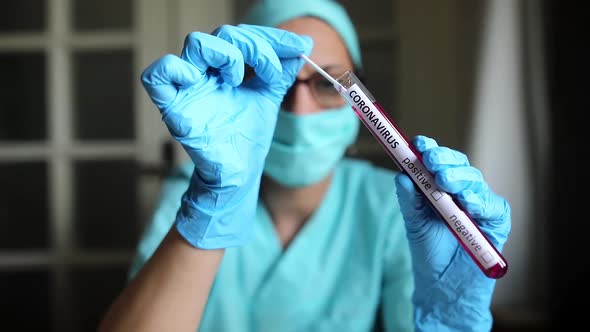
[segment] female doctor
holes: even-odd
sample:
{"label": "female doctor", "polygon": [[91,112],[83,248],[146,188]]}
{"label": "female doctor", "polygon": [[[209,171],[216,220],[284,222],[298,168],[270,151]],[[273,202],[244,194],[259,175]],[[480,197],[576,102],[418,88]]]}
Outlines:
{"label": "female doctor", "polygon": [[[240,26],[225,25],[210,33],[193,32],[187,36],[181,55],[165,55],[145,69],[141,80],[172,136],[182,144],[190,159],[166,179],[158,207],[140,242],[129,282],[104,317],[101,331],[345,331],[369,331],[377,327],[389,331],[490,331],[492,324],[490,305],[496,280],[485,277],[405,175],[376,167],[367,162],[345,158],[345,150],[355,141],[361,123],[334,88],[298,57],[304,53],[334,77],[346,71],[363,69],[358,39],[348,14],[337,2],[327,0],[271,1],[257,2]],[[455,195],[498,249],[506,242],[510,228],[510,208],[506,200],[494,193],[463,153],[439,146],[431,137],[419,136],[412,141],[441,188]],[[254,69],[254,78],[245,74],[245,64]]]}

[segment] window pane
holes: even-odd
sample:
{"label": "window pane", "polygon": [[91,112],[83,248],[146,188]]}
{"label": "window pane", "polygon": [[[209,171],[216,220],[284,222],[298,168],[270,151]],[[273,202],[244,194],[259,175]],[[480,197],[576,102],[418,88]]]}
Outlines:
{"label": "window pane", "polygon": [[72,294],[72,305],[71,316],[75,331],[95,331],[102,317],[117,295],[125,285],[127,280],[127,266],[102,268],[96,267],[82,267],[71,270],[69,278],[71,280]]}
{"label": "window pane", "polygon": [[2,229],[0,233],[0,249],[30,249],[47,248],[49,244],[49,231],[47,191],[47,171],[45,163],[37,162],[33,163],[0,163],[0,210],[2,214]]}
{"label": "window pane", "polygon": [[130,139],[134,137],[133,103],[133,77],[132,54],[131,50],[118,50],[114,51],[90,52],[74,52],[74,90],[75,108],[74,117],[76,138],[85,140],[108,139]]}
{"label": "window pane", "polygon": [[46,138],[46,94],[45,55],[41,53],[13,53],[9,54],[0,54],[0,72],[3,78],[0,82],[0,141],[35,140],[41,140]]}
{"label": "window pane", "polygon": [[137,177],[136,164],[132,161],[80,161],[75,164],[75,240],[77,247],[91,249],[103,248],[104,249],[131,248],[135,247],[138,214],[136,200]]}
{"label": "window pane", "polygon": [[45,29],[46,23],[46,0],[3,0],[0,11],[0,33],[10,32],[41,31]]}
{"label": "window pane", "polygon": [[18,271],[0,271],[0,294],[2,294],[2,320],[3,330],[34,331],[52,331],[51,324],[50,313],[51,315],[49,290],[51,285],[51,274],[47,270],[36,270]]}
{"label": "window pane", "polygon": [[72,2],[73,10],[73,26],[75,30],[83,31],[88,30],[123,29],[131,29],[132,25],[132,0],[75,0]]}

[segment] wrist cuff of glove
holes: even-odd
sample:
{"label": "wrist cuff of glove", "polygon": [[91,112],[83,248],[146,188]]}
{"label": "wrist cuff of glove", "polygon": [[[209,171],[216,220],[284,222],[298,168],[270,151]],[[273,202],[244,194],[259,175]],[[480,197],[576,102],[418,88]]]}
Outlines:
{"label": "wrist cuff of glove", "polygon": [[246,195],[241,199],[237,199],[235,202],[227,203],[222,206],[215,204],[203,204],[203,202],[218,202],[220,194],[214,193],[205,194],[206,197],[201,196],[194,201],[188,191],[183,195],[180,209],[178,210],[175,222],[175,226],[180,235],[193,246],[202,249],[219,249],[231,247],[240,246],[246,243],[251,229],[251,225],[254,218],[257,199],[257,195]]}
{"label": "wrist cuff of glove", "polygon": [[413,298],[415,310],[416,331],[491,331],[493,321],[490,307],[492,294],[496,280],[486,277],[464,251],[459,247],[449,266],[437,281],[431,285],[421,285],[417,279]]}

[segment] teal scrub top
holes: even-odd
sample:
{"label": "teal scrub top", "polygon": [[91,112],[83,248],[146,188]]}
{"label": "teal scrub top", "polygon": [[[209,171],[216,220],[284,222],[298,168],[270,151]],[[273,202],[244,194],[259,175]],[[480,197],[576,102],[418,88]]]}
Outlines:
{"label": "teal scrub top", "polygon": [[[234,331],[238,332],[261,331],[373,331],[376,326],[386,331],[413,331],[413,312],[411,300],[414,285],[411,268],[411,259],[404,226],[395,192],[394,173],[360,160],[344,159],[337,167],[327,193],[317,210],[284,251],[262,200],[258,202],[257,217],[251,239],[245,246],[227,249],[214,283],[203,315],[199,331]],[[183,194],[188,185],[193,167],[192,163],[186,163],[164,182],[161,198],[139,244],[137,255],[131,269],[132,277],[153,253],[172,225]]]}

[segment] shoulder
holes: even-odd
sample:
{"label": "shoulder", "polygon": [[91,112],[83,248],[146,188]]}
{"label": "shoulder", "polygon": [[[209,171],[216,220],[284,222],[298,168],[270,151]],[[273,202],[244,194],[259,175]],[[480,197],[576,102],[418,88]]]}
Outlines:
{"label": "shoulder", "polygon": [[171,181],[178,180],[182,180],[188,182],[190,179],[192,175],[194,167],[194,163],[190,160],[187,160],[173,167],[166,179]]}
{"label": "shoulder", "polygon": [[160,197],[158,205],[173,205],[175,208],[180,205],[180,199],[188,187],[193,171],[194,165],[191,160],[178,165],[173,168],[163,180],[162,183]]}
{"label": "shoulder", "polygon": [[193,172],[194,166],[193,162],[189,160],[179,164],[172,168],[164,179],[163,184],[165,186],[169,185],[174,186],[183,184],[188,185]]}
{"label": "shoulder", "polygon": [[138,244],[136,255],[131,267],[130,276],[134,276],[154,252],[170,229],[174,222],[177,211],[181,203],[181,198],[188,187],[194,166],[191,161],[175,166],[163,180],[158,198],[156,202],[154,210],[149,221],[145,226]]}

